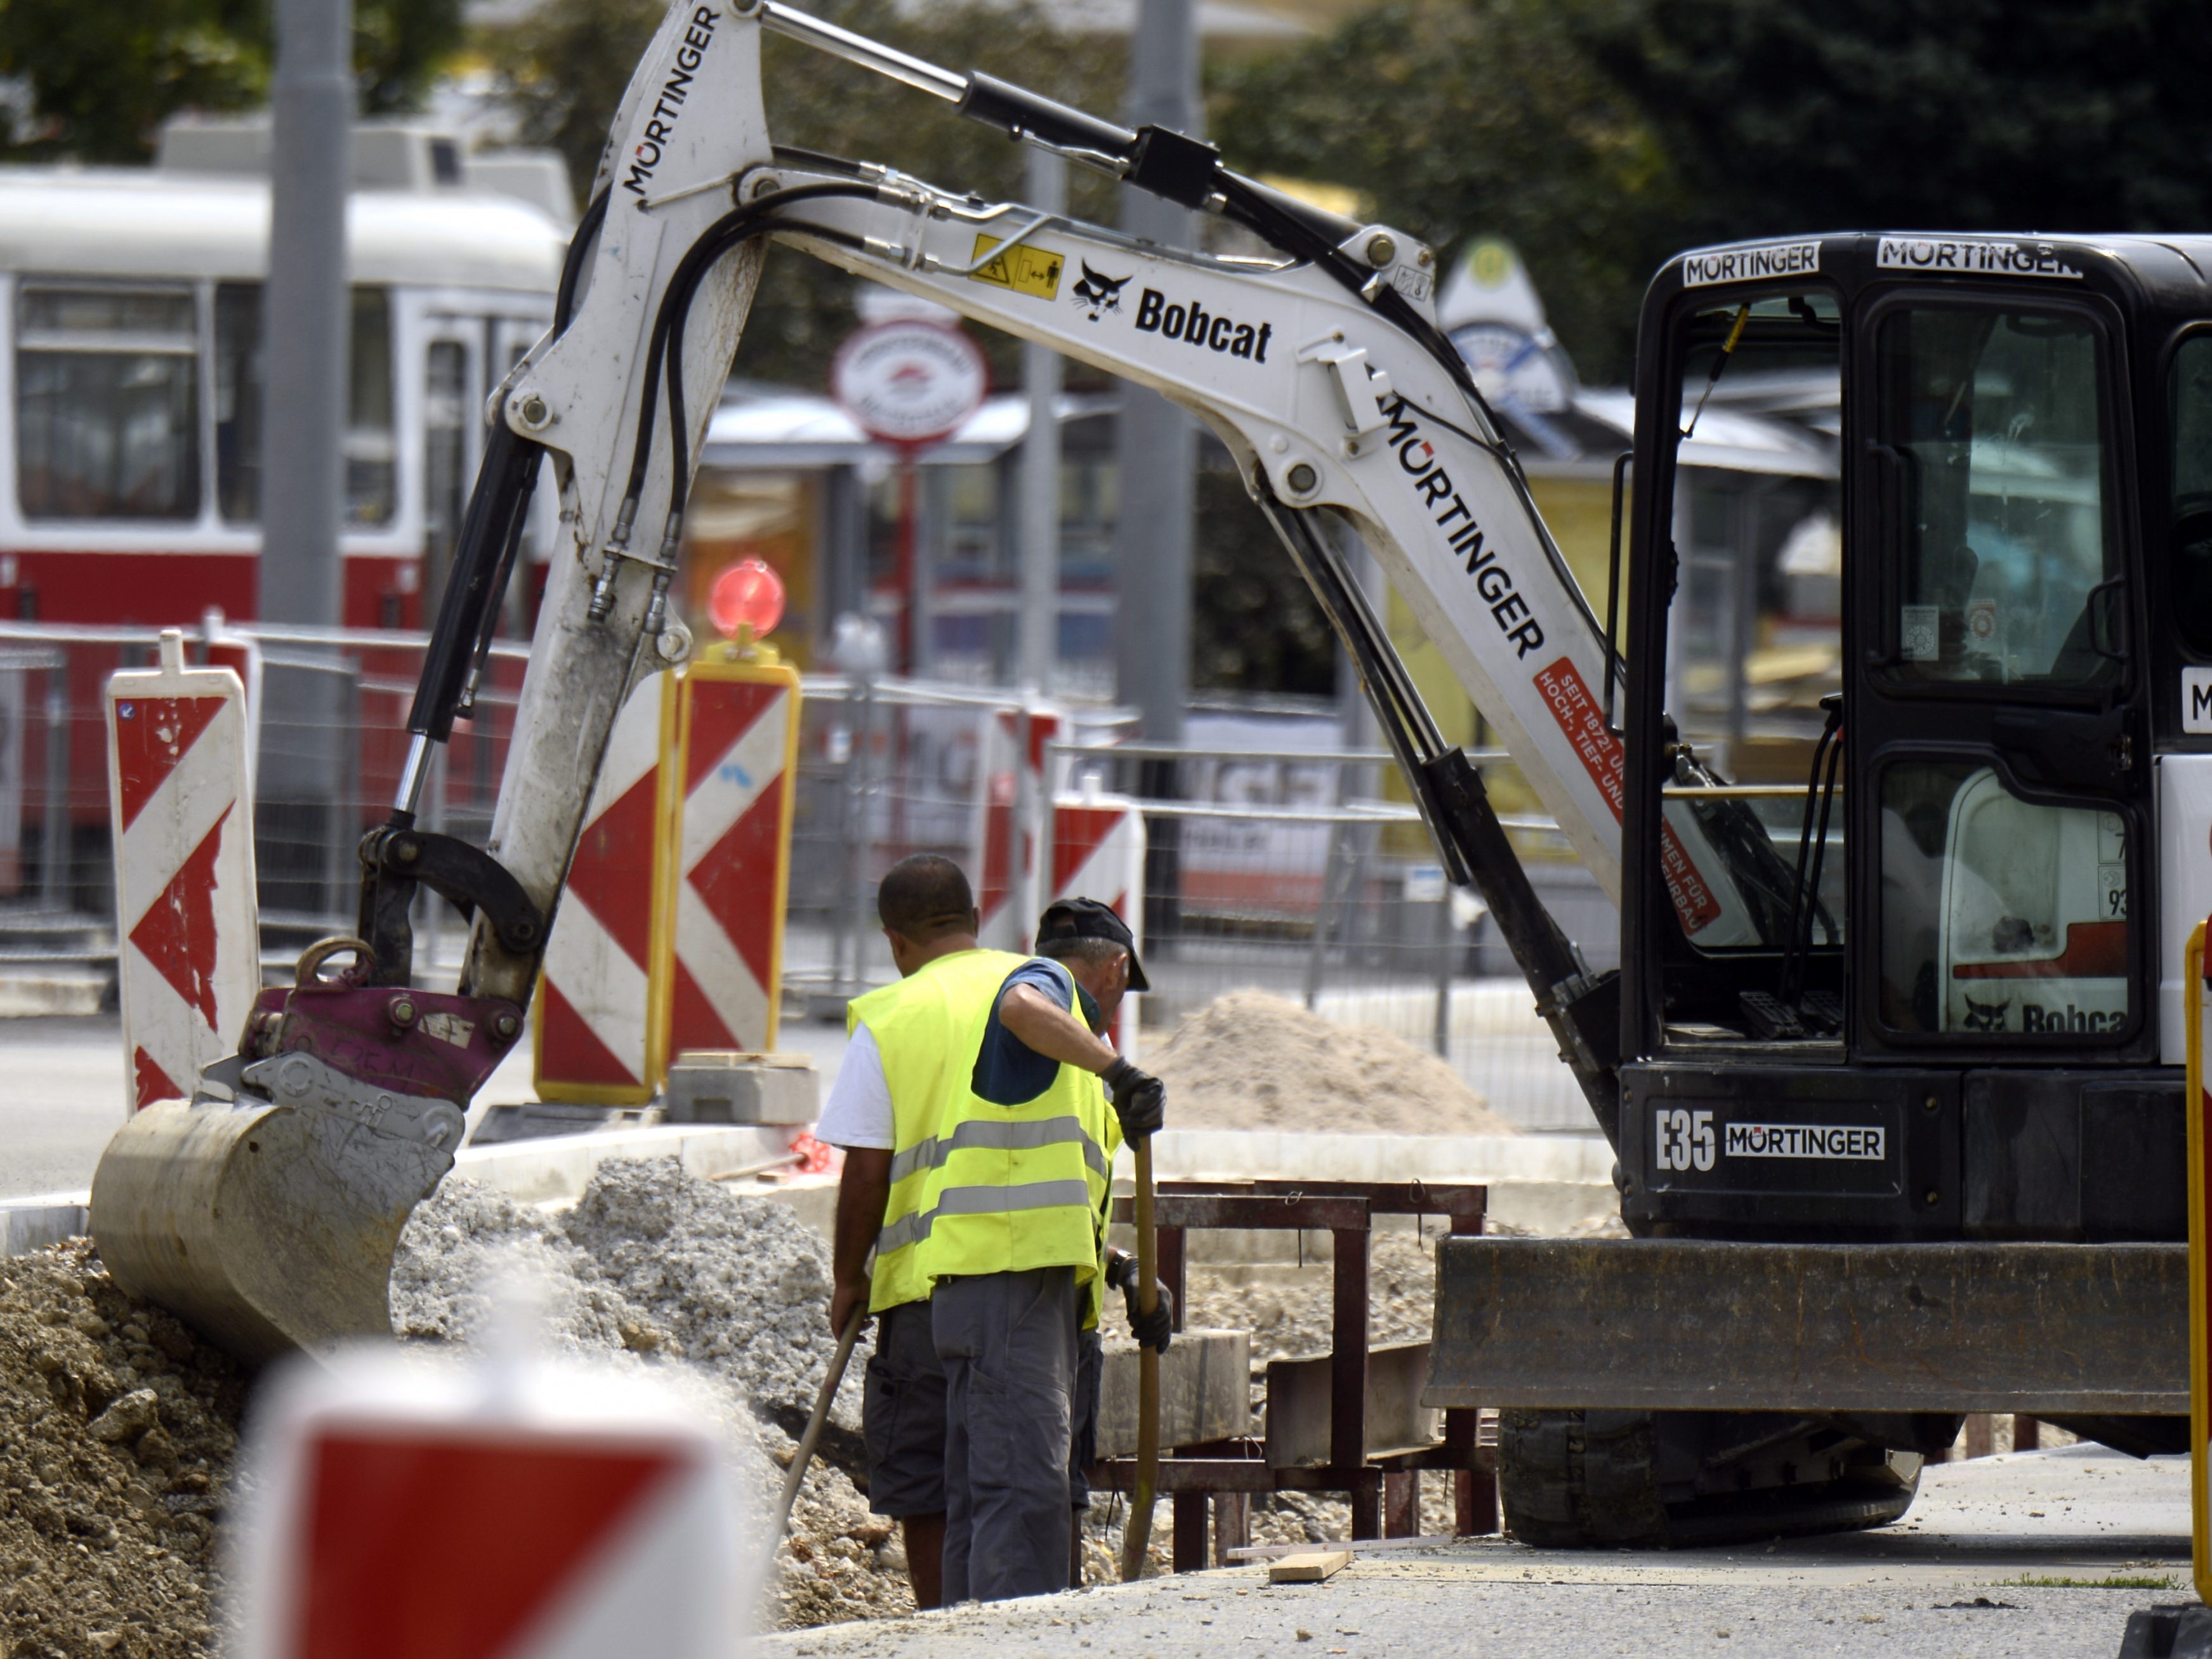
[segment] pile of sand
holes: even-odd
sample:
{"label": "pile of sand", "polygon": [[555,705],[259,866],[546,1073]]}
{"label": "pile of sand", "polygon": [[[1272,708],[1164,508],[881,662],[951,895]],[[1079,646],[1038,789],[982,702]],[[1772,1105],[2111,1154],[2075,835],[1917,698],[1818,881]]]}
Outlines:
{"label": "pile of sand", "polygon": [[1168,1085],[1167,1127],[1322,1132],[1443,1134],[1502,1134],[1516,1133],[1443,1061],[1380,1030],[1336,1025],[1287,1000],[1251,989],[1228,993],[1188,1018],[1145,1063]]}

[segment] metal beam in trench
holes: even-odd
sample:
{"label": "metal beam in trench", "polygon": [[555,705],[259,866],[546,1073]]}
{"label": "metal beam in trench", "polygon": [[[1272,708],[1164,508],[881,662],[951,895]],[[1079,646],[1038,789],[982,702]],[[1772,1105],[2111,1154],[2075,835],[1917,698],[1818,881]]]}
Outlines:
{"label": "metal beam in trench", "polygon": [[2189,1411],[2187,1246],[2039,1243],[1787,1244],[1664,1240],[1550,1240],[1451,1237],[1440,1241],[1435,1337],[1425,1406],[1669,1410],[2185,1414]]}

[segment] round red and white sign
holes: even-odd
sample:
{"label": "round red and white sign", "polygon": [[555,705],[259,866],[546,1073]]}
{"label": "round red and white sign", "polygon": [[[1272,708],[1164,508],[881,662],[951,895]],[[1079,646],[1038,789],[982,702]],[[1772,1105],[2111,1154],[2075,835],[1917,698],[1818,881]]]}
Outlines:
{"label": "round red and white sign", "polygon": [[979,409],[988,388],[988,368],[981,351],[965,332],[934,322],[902,319],[863,327],[847,339],[833,362],[830,379],[833,395],[842,409],[872,438],[898,445],[923,445],[950,437]]}

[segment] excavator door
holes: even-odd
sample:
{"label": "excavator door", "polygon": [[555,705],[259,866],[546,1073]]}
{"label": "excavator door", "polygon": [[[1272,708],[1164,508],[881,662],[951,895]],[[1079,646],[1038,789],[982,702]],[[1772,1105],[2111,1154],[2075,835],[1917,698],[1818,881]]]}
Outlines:
{"label": "excavator door", "polygon": [[[1624,1212],[1636,1229],[1771,1239],[2156,1236],[2160,1229],[2115,1160],[2139,1160],[2179,1103],[2159,1058],[2154,789],[2141,502],[2148,488],[2133,435],[2165,416],[2136,408],[2130,339],[2149,331],[2136,272],[2112,252],[2001,237],[1942,241],[1857,234],[1684,255],[1655,283],[1640,346],[1628,640],[1629,808],[1624,848]],[[1687,815],[1708,884],[1736,897],[1753,927],[1726,941],[1686,925],[1669,861]]]}

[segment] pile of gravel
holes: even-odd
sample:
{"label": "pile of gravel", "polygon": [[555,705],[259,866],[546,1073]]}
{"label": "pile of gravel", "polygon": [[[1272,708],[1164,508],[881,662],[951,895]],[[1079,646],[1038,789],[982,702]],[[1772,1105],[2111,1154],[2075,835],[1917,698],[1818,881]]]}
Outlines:
{"label": "pile of gravel", "polygon": [[[252,1377],[167,1314],[125,1295],[82,1239],[0,1263],[0,1653],[10,1659],[194,1659],[217,1652],[218,1540]],[[525,1273],[543,1296],[544,1340],[556,1352],[653,1369],[691,1391],[726,1430],[757,1528],[765,1528],[834,1346],[827,1328],[830,1267],[826,1246],[774,1201],[736,1196],[667,1161],[605,1165],[571,1212],[542,1212],[464,1181],[450,1180],[410,1218],[393,1265],[394,1329],[404,1341],[471,1346],[488,1337],[499,1278]],[[788,1627],[912,1612],[902,1556],[890,1523],[872,1515],[847,1469],[817,1457],[801,1490],[790,1535],[778,1551],[766,1620]],[[855,1467],[862,1349],[856,1352],[827,1449]]]}
{"label": "pile of gravel", "polygon": [[[706,1404],[728,1426],[757,1515],[769,1516],[836,1346],[826,1321],[831,1285],[829,1248],[781,1204],[738,1195],[663,1159],[603,1164],[572,1209],[541,1211],[463,1180],[450,1179],[416,1211],[402,1237],[392,1277],[393,1328],[403,1340],[473,1344],[487,1336],[497,1278],[520,1271],[537,1280],[544,1302],[547,1340],[562,1352],[617,1356],[621,1362],[673,1368],[702,1383]],[[914,1611],[893,1528],[871,1513],[855,1480],[864,1346],[855,1349],[827,1435],[794,1506],[792,1531],[775,1558],[776,1622],[786,1628]]]}
{"label": "pile of gravel", "polygon": [[229,1358],[203,1344],[172,1316],[125,1297],[80,1239],[27,1256],[0,1261],[0,1651],[20,1659],[133,1659],[214,1652],[213,1540],[225,1496],[246,1387]]}

